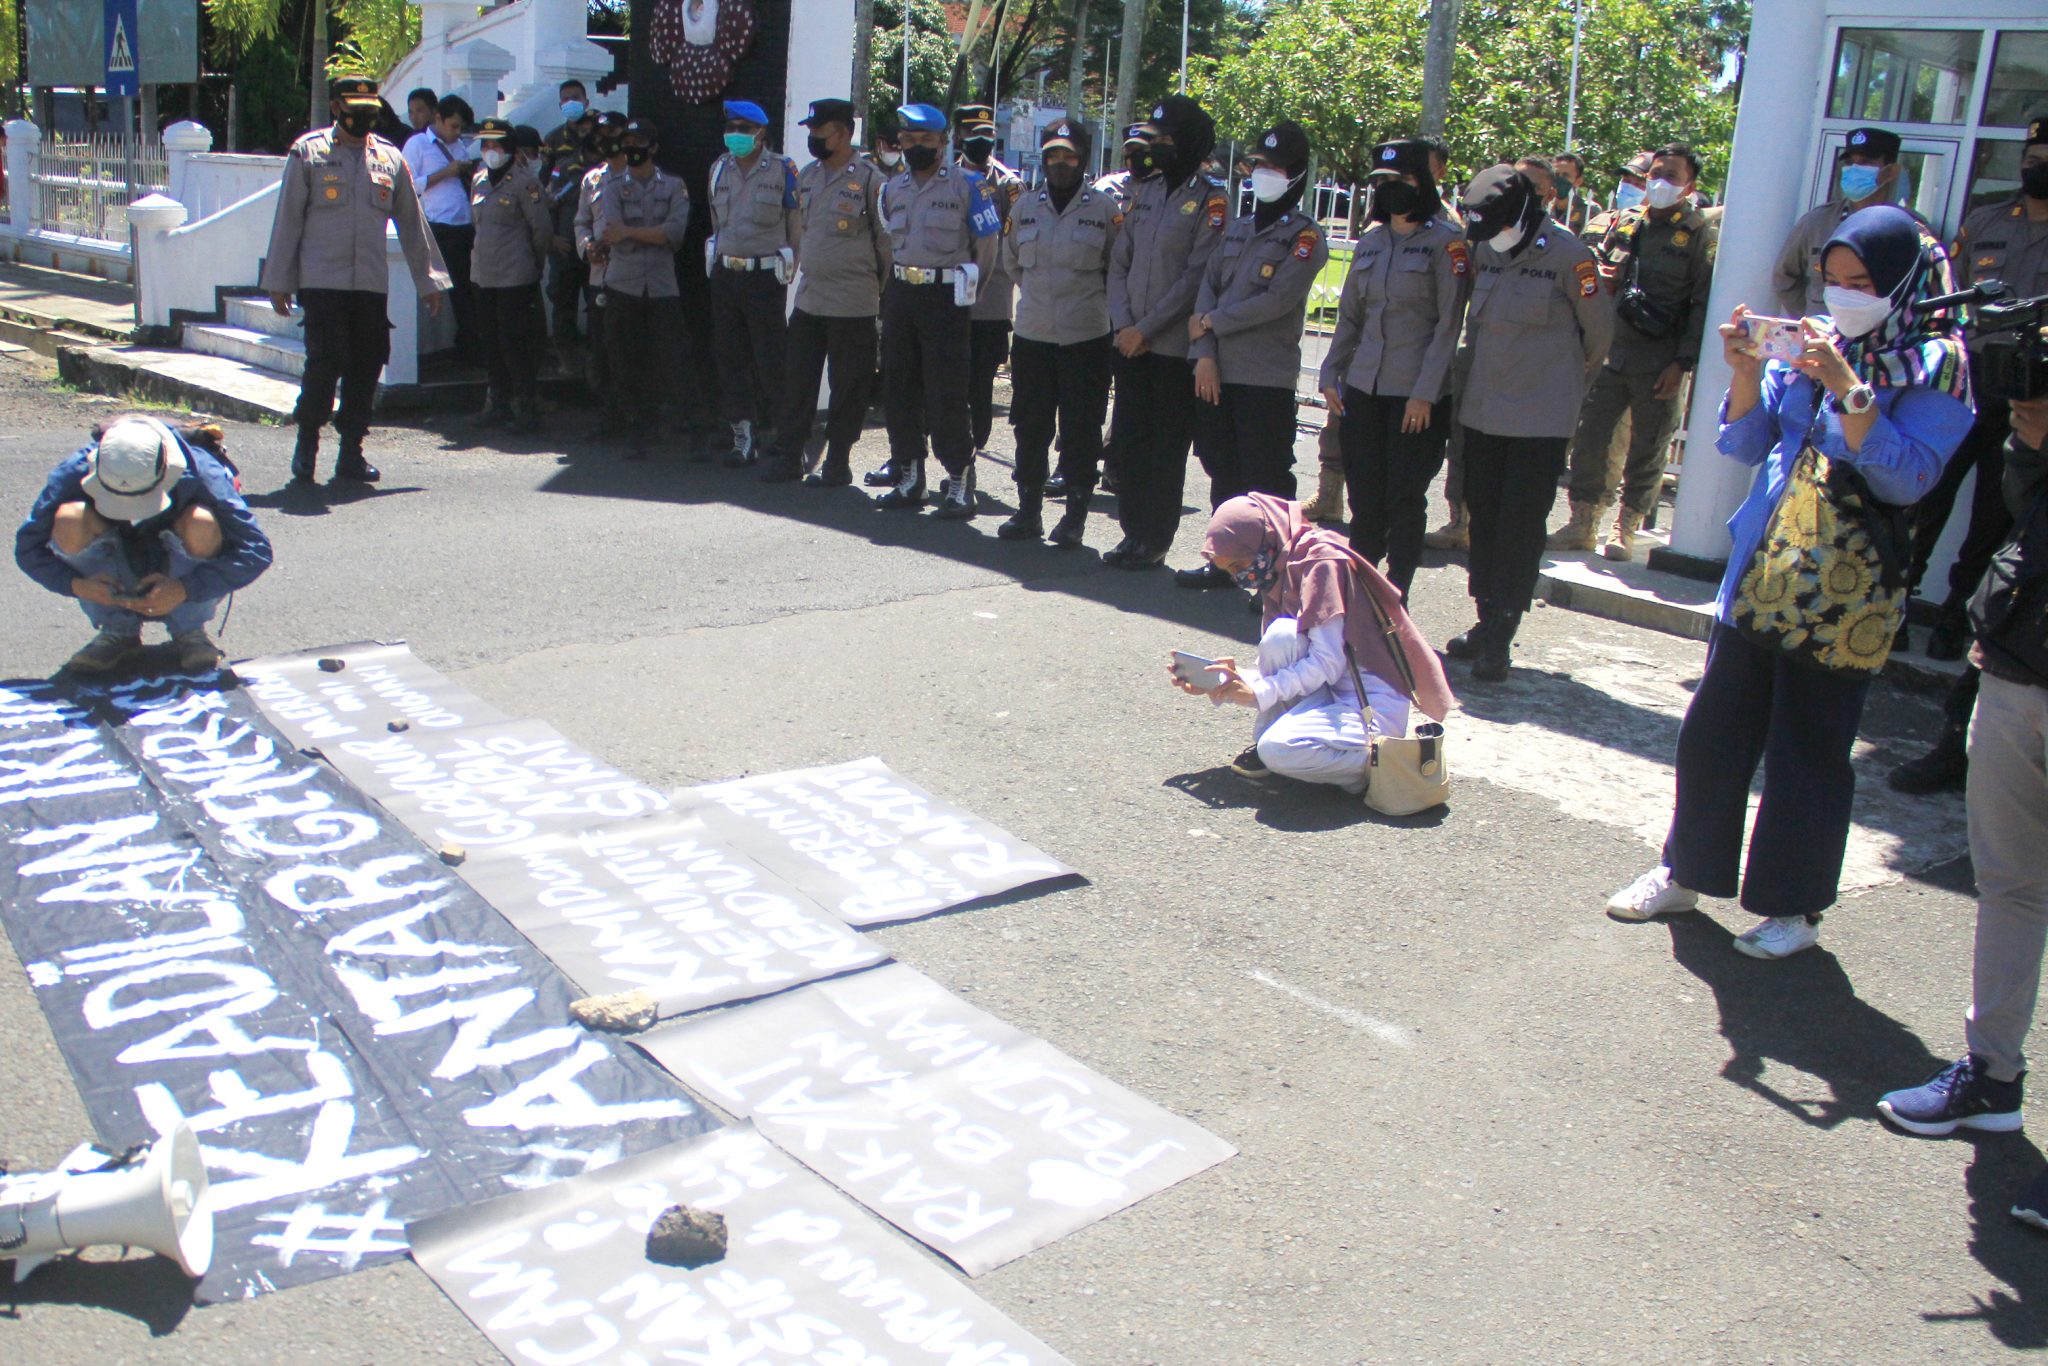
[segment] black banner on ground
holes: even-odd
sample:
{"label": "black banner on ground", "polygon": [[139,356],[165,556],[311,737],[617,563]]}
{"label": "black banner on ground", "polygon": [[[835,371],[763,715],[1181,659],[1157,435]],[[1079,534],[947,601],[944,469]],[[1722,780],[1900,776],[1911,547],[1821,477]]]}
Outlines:
{"label": "black banner on ground", "polygon": [[570,1021],[568,981],[476,893],[331,769],[298,753],[243,694],[160,679],[77,699],[42,684],[0,685],[0,911],[103,1143],[116,1147],[150,1139],[184,1117],[200,1138],[211,1179],[218,1249],[201,1300],[241,1298],[403,1254],[406,1222],[572,1175],[712,1129],[716,1122],[645,1058]]}

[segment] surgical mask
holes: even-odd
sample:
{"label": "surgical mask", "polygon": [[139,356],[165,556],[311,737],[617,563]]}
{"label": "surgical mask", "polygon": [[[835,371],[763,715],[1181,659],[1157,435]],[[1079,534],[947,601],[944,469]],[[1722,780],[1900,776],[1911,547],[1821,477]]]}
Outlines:
{"label": "surgical mask", "polygon": [[900,151],[883,149],[876,152],[876,158],[881,165],[893,169],[902,164],[904,158]]}
{"label": "surgical mask", "polygon": [[1838,182],[1843,195],[1851,202],[1858,202],[1872,196],[1878,188],[1879,167],[1859,164],[1845,164],[1840,168]]}
{"label": "surgical mask", "polygon": [[347,108],[340,114],[338,121],[343,130],[352,137],[363,138],[375,129],[378,118],[378,112],[371,109]]}
{"label": "surgical mask", "polygon": [[806,146],[809,153],[813,159],[821,161],[832,155],[832,150],[821,136],[814,134],[807,136]]}
{"label": "surgical mask", "polygon": [[1503,255],[1507,255],[1514,251],[1524,239],[1527,230],[1523,225],[1518,224],[1496,233],[1488,239],[1488,245],[1497,252]]}
{"label": "surgical mask", "polygon": [[1284,196],[1292,184],[1292,178],[1279,169],[1268,167],[1256,167],[1249,178],[1254,198],[1262,203],[1272,203]]}
{"label": "surgical mask", "polygon": [[962,152],[969,161],[979,164],[986,163],[992,156],[995,144],[992,138],[969,138],[962,141]]}
{"label": "surgical mask", "polygon": [[2048,162],[2038,162],[2022,168],[2020,176],[2021,189],[2026,197],[2037,199],[2048,199]]}
{"label": "surgical mask", "polygon": [[1847,339],[1860,338],[1876,330],[1892,314],[1893,306],[1889,298],[1842,287],[1829,285],[1824,288],[1823,299],[1828,314],[1840,335]]}
{"label": "surgical mask", "polygon": [[1680,200],[1682,193],[1677,183],[1661,178],[1653,178],[1648,181],[1644,195],[1645,201],[1652,210],[1661,210],[1670,208]]}
{"label": "surgical mask", "polygon": [[644,146],[629,146],[624,149],[624,155],[627,165],[635,167],[646,165],[652,158],[652,149]]}
{"label": "surgical mask", "polygon": [[745,158],[755,151],[758,144],[757,136],[749,134],[728,132],[724,136],[724,145],[729,154],[737,158]]}
{"label": "surgical mask", "polygon": [[481,160],[485,167],[492,170],[499,170],[508,165],[511,159],[510,154],[505,151],[496,149],[491,149],[481,152]]}
{"label": "surgical mask", "polygon": [[1626,211],[1642,205],[1647,198],[1645,189],[1628,182],[1621,182],[1615,191],[1614,206],[1617,211]]}
{"label": "surgical mask", "polygon": [[904,148],[904,156],[911,169],[916,172],[926,172],[936,166],[939,158],[939,148],[921,145]]}
{"label": "surgical mask", "polygon": [[565,123],[573,123],[581,119],[586,111],[586,106],[583,102],[574,100],[564,100],[560,106],[560,112]]}

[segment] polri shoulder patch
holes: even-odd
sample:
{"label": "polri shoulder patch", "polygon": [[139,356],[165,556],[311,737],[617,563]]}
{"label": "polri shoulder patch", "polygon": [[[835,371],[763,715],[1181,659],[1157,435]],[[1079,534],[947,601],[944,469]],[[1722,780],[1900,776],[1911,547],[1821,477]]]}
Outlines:
{"label": "polri shoulder patch", "polygon": [[1309,229],[1301,232],[1297,237],[1293,254],[1296,259],[1305,261],[1311,259],[1318,239],[1315,230]]}
{"label": "polri shoulder patch", "polygon": [[1468,275],[1470,267],[1469,246],[1463,238],[1453,238],[1446,243],[1446,252],[1451,262],[1454,276],[1462,278]]}
{"label": "polri shoulder patch", "polygon": [[1222,194],[1211,196],[1206,205],[1207,215],[1206,226],[1212,231],[1220,231],[1225,227],[1228,213],[1228,201]]}
{"label": "polri shoulder patch", "polygon": [[1580,262],[1574,267],[1579,286],[1579,291],[1582,297],[1590,298],[1596,295],[1600,286],[1599,270],[1596,264],[1589,259]]}

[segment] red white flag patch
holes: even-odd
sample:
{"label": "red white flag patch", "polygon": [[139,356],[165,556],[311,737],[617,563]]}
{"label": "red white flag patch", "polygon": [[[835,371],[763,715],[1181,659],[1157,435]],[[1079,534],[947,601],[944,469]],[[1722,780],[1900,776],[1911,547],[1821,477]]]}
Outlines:
{"label": "red white flag patch", "polygon": [[1582,297],[1591,298],[1597,294],[1600,286],[1600,279],[1597,266],[1590,260],[1578,262],[1575,271],[1579,284],[1579,291]]}

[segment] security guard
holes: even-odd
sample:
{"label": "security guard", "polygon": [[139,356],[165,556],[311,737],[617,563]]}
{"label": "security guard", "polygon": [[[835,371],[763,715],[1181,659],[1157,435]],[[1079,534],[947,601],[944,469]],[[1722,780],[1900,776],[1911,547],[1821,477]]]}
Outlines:
{"label": "security guard", "polygon": [[[986,278],[981,280],[971,313],[970,404],[973,443],[977,460],[984,456],[993,428],[993,390],[997,372],[1009,358],[1015,284],[997,253]],[[993,107],[983,103],[957,106],[954,114],[962,169],[982,177],[984,192],[1004,221],[1024,189],[1020,175],[994,157],[996,137]],[[971,492],[975,473],[971,464],[968,477]]]}
{"label": "security guard", "polygon": [[1468,590],[1477,604],[1479,624],[1447,643],[1448,655],[1474,660],[1473,677],[1490,681],[1507,677],[1512,641],[1533,594],[1544,546],[1545,528],[1587,384],[1607,354],[1613,331],[1613,305],[1588,246],[1545,214],[1537,187],[1511,165],[1498,165],[1474,178],[1467,192],[1466,218],[1475,274],[1466,323],[1471,353],[1469,379],[1458,395],[1458,420],[1465,433],[1465,490],[1471,526]]}
{"label": "security guard", "polygon": [[540,179],[551,221],[551,239],[546,288],[551,338],[565,370],[569,368],[584,331],[579,319],[589,279],[588,264],[575,253],[575,224],[583,178],[603,160],[597,149],[598,113],[592,110],[560,131],[565,138],[573,136],[573,143],[544,146]]}
{"label": "security guard", "polygon": [[585,171],[575,189],[571,232],[572,250],[585,269],[584,302],[588,339],[586,382],[601,403],[609,392],[609,351],[604,336],[604,265],[610,249],[593,239],[594,198],[606,174],[624,174],[626,167],[622,138],[628,119],[622,114],[607,112],[600,116],[593,140],[593,165]]}
{"label": "security guard", "polygon": [[926,496],[924,465],[927,441],[949,476],[937,515],[950,519],[970,519],[976,511],[968,475],[974,451],[969,417],[966,368],[959,363],[970,347],[970,312],[977,286],[998,251],[1002,219],[983,191],[981,178],[944,162],[946,119],[941,111],[924,103],[899,108],[899,138],[908,168],[884,187],[879,208],[890,242],[893,266],[882,300],[884,399],[895,485],[877,501],[887,509],[921,508]]}
{"label": "security guard", "polygon": [[1848,215],[1871,205],[1890,202],[1901,171],[1898,160],[1902,139],[1894,132],[1877,126],[1851,130],[1838,163],[1837,180],[1840,197],[1821,203],[1799,219],[1788,236],[1773,270],[1772,288],[1782,315],[1795,317],[1825,314],[1820,260],[1822,249]]}
{"label": "security guard", "polygon": [[[1689,197],[1698,175],[1698,158],[1690,147],[1674,144],[1658,150],[1649,168],[1645,204],[1619,214],[1593,249],[1604,282],[1617,303],[1613,344],[1587,395],[1570,452],[1570,521],[1548,540],[1551,550],[1592,551],[1619,481],[1622,504],[1604,555],[1623,562],[1632,558],[1635,535],[1660,499],[1668,443],[1679,419],[1679,397],[1685,376],[1697,367],[1718,236]],[[1623,457],[1617,461],[1614,437],[1625,413],[1632,432]]]}
{"label": "security guard", "polygon": [[530,166],[514,160],[511,148],[512,124],[503,119],[486,119],[478,128],[482,166],[472,181],[471,208],[476,234],[472,263],[479,326],[486,353],[490,381],[485,406],[478,420],[481,425],[510,423],[520,431],[531,431],[539,426],[534,394],[540,358],[533,344],[541,331],[539,281],[554,232],[541,189]]}
{"label": "security guard", "polygon": [[1117,381],[1115,426],[1129,434],[1118,471],[1118,514],[1124,539],[1103,557],[1105,563],[1136,569],[1163,563],[1178,526],[1195,402],[1193,375],[1188,360],[1188,322],[1207,264],[1224,236],[1231,213],[1226,187],[1200,170],[1215,144],[1214,122],[1191,98],[1169,95],[1152,111],[1149,159],[1157,177],[1141,180],[1110,259],[1108,290],[1115,344],[1124,362]]}
{"label": "security guard", "polygon": [[1350,544],[1376,565],[1384,558],[1389,579],[1406,597],[1421,553],[1428,490],[1440,466],[1451,423],[1448,398],[1453,360],[1469,294],[1470,252],[1463,232],[1444,220],[1427,144],[1416,139],[1383,143],[1373,152],[1371,223],[1355,245],[1320,383],[1337,436],[1352,509]]}
{"label": "security guard", "polygon": [[760,476],[764,482],[785,482],[801,476],[804,450],[814,423],[820,381],[829,361],[830,397],[825,458],[806,482],[816,487],[842,487],[851,483],[850,452],[861,433],[875,370],[877,320],[883,283],[889,276],[890,247],[876,208],[885,175],[854,153],[854,105],[842,99],[814,100],[802,124],[810,129],[808,147],[813,159],[797,176],[801,234],[797,249],[800,268],[794,308],[788,323],[787,392],[774,449]]}
{"label": "security guard", "polygon": [[630,119],[622,131],[624,170],[601,172],[592,196],[590,242],[603,247],[605,334],[609,357],[605,436],[631,435],[629,458],[642,458],[650,441],[656,413],[668,380],[679,373],[678,350],[681,323],[675,257],[687,231],[691,199],[683,182],[654,165],[660,135],[651,120]]}
{"label": "security guard", "polygon": [[[320,429],[332,416],[340,439],[335,478],[374,483],[380,473],[363,455],[378,378],[389,354],[385,225],[394,225],[413,280],[430,314],[438,314],[451,281],[433,241],[400,149],[371,133],[381,111],[376,80],[353,75],[330,83],[330,109],[336,123],[298,138],[287,155],[261,283],[277,313],[289,317],[294,293],[304,310],[306,359],[295,418],[299,432],[292,462],[292,480],[307,483],[314,476]],[[342,407],[333,410],[338,383]]]}
{"label": "security guard", "polygon": [[1079,547],[1097,477],[1113,350],[1107,296],[1107,266],[1123,216],[1113,195],[1084,184],[1090,144],[1085,123],[1063,117],[1047,125],[1039,140],[1046,187],[1018,199],[1004,230],[1005,271],[1018,282],[1013,373],[1012,421],[1016,434],[1017,513],[997,530],[1007,540],[1031,539],[1043,534],[1042,509],[1050,448],[1056,426],[1062,442],[1066,508],[1049,540],[1061,548]]}
{"label": "security guard", "polygon": [[725,100],[725,150],[709,171],[712,234],[706,245],[721,407],[732,432],[732,447],[724,463],[735,468],[755,463],[759,457],[756,436],[774,422],[776,407],[784,401],[783,364],[786,342],[787,285],[793,277],[799,232],[796,167],[792,159],[767,150],[768,115],[757,103],[741,100]]}
{"label": "security guard", "polygon": [[[1307,134],[1292,120],[1283,120],[1260,136],[1251,157],[1254,213],[1233,222],[1205,268],[1188,327],[1197,403],[1194,422],[1194,449],[1210,479],[1210,508],[1252,491],[1294,498],[1295,389],[1308,293],[1329,257],[1323,231],[1312,215],[1299,212],[1311,156]],[[1232,576],[1207,560],[1201,566],[1175,575],[1179,586],[1200,589],[1231,585]]]}

